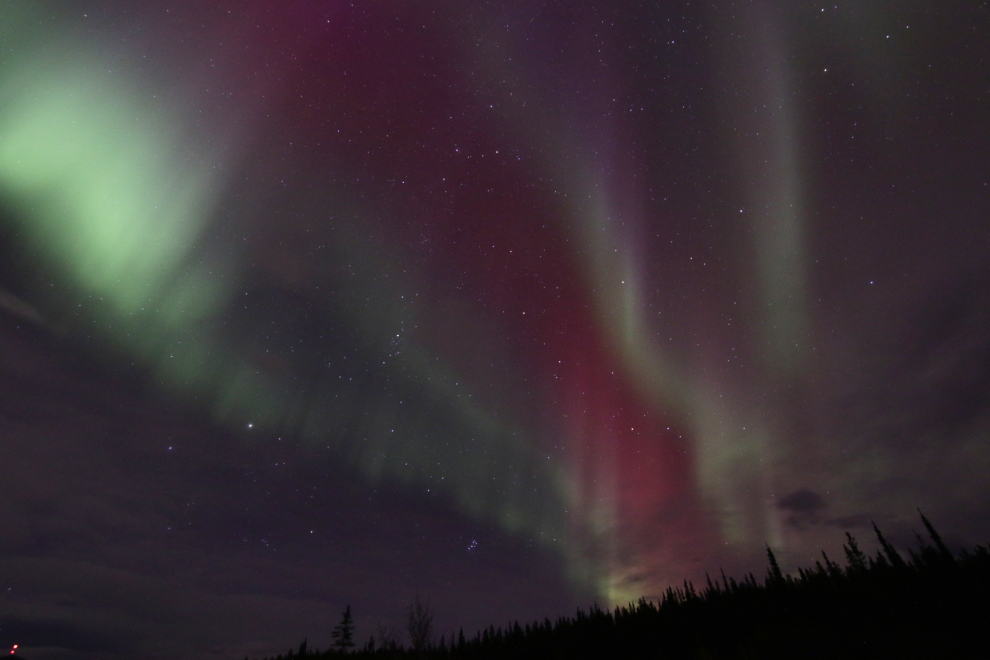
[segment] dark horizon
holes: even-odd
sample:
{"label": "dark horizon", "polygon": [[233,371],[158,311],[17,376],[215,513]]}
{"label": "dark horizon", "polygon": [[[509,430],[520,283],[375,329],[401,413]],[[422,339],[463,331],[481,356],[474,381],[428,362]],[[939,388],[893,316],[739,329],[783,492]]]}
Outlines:
{"label": "dark horizon", "polygon": [[761,570],[770,545],[785,572],[841,550],[844,530],[870,540],[874,520],[898,549],[912,547],[920,508],[954,549],[988,542],[990,531],[990,8],[987,3],[867,0],[848,5],[756,0],[747,3],[523,2],[260,0],[34,2],[0,3],[0,530],[0,644],[18,644],[29,659],[245,657],[277,654],[305,638],[325,649],[344,606],[352,605],[359,643],[382,625],[397,627],[417,594],[432,603],[440,632],[564,615],[591,604],[622,605],[723,569],[731,576]]}
{"label": "dark horizon", "polygon": [[398,644],[384,634],[361,645],[354,645],[349,606],[333,632],[333,649],[315,649],[304,640],[297,648],[264,660],[341,657],[395,659],[412,657],[436,660],[470,660],[474,658],[588,658],[666,658],[681,660],[689,658],[898,658],[964,657],[982,652],[986,644],[980,631],[990,612],[984,596],[990,581],[990,545],[951,551],[925,514],[918,513],[926,532],[904,556],[872,525],[880,549],[873,555],[864,553],[855,537],[847,532],[843,547],[844,561],[836,561],[823,552],[813,566],[799,567],[795,574],[784,575],[772,549],[766,548],[768,564],[762,580],[750,573],[738,580],[721,573],[697,588],[686,580],[681,587],[668,587],[661,598],[602,609],[597,604],[569,616],[489,627],[473,635],[437,636],[431,632],[432,614],[419,600],[408,611],[409,646]]}

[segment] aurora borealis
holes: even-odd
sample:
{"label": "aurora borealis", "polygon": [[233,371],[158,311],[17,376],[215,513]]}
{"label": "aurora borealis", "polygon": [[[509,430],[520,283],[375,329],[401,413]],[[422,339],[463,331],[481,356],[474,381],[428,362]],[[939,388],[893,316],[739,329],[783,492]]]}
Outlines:
{"label": "aurora borealis", "polygon": [[14,2],[0,4],[0,450],[4,467],[0,551],[0,643],[20,643],[27,657],[183,657],[278,652],[304,637],[325,647],[336,615],[352,603],[361,640],[398,620],[416,592],[428,596],[445,631],[557,614],[591,602],[624,603],[709,572],[759,570],[769,543],[787,569],[878,521],[896,543],[910,543],[918,506],[955,542],[986,542],[990,463],[990,9],[986,3],[861,1],[836,5],[760,0],[739,3],[318,1]]}

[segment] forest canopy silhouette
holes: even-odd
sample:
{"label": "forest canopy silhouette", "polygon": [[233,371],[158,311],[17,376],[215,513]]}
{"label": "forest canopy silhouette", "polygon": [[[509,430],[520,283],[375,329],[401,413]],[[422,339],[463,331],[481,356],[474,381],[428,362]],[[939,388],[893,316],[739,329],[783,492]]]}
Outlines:
{"label": "forest canopy silhouette", "polygon": [[[917,535],[917,547],[903,557],[873,524],[880,548],[873,557],[863,552],[854,536],[846,532],[844,567],[823,553],[813,567],[799,568],[795,574],[784,575],[771,548],[767,547],[768,569],[762,581],[751,573],[739,580],[721,574],[699,589],[686,580],[681,587],[669,587],[658,602],[643,600],[609,611],[595,605],[570,617],[488,628],[467,639],[462,631],[428,643],[413,629],[428,614],[419,598],[410,608],[409,631],[415,638],[408,648],[396,642],[394,630],[381,645],[374,637],[354,652],[339,644],[329,651],[308,650],[306,644],[269,660],[327,657],[345,654],[358,658],[399,658],[414,657],[442,659],[507,658],[612,658],[707,659],[738,658],[918,658],[969,657],[983,647],[990,616],[990,549],[986,544],[952,553],[925,515],[921,516],[928,538]],[[349,605],[343,617],[348,626],[351,614]]]}

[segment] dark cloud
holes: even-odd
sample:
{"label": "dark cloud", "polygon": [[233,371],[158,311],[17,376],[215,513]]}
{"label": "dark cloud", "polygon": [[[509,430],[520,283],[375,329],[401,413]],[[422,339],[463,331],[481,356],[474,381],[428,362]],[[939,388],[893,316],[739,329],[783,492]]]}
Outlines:
{"label": "dark cloud", "polygon": [[777,507],[786,512],[785,522],[790,526],[797,529],[802,529],[819,521],[821,514],[827,506],[825,499],[819,494],[807,489],[798,489],[778,500]]}
{"label": "dark cloud", "polygon": [[779,500],[778,507],[787,511],[806,516],[817,515],[826,505],[824,498],[819,494],[809,490],[803,489],[792,492]]}

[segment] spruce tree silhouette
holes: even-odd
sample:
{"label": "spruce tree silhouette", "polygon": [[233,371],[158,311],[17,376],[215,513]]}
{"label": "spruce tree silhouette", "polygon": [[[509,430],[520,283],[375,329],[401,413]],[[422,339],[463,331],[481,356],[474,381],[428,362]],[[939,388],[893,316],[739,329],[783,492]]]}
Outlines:
{"label": "spruce tree silhouette", "polygon": [[951,552],[943,542],[941,537],[924,514],[918,508],[918,512],[924,525],[936,547],[941,558],[946,562],[950,564],[954,564],[955,560]]}
{"label": "spruce tree silhouette", "polygon": [[353,639],[353,634],[354,628],[350,605],[347,606],[342,616],[341,622],[331,631],[331,636],[334,641],[333,646],[342,652],[346,652],[354,646]]}
{"label": "spruce tree silhouette", "polygon": [[844,550],[846,555],[850,571],[861,572],[867,570],[867,559],[865,555],[859,548],[856,539],[848,532],[846,532],[847,544],[844,545]]}
{"label": "spruce tree silhouette", "polygon": [[906,564],[904,560],[896,550],[885,538],[876,524],[877,523],[870,521],[873,527],[884,554],[893,567],[900,570],[906,568]]}
{"label": "spruce tree silhouette", "polygon": [[[768,583],[781,583],[784,581],[784,577],[773,552],[768,544],[766,548],[769,563],[768,572]],[[688,591],[687,587],[684,591]]]}
{"label": "spruce tree silhouette", "polygon": [[[901,556],[874,525],[880,547],[875,555],[867,556],[850,533],[845,540],[846,567],[831,560],[825,552],[813,568],[797,568],[797,574],[784,575],[771,549],[767,548],[767,580],[760,584],[752,572],[738,580],[721,573],[721,581],[706,580],[707,587],[699,591],[690,582],[667,588],[656,601],[644,598],[609,612],[595,605],[574,615],[525,625],[515,621],[500,629],[491,625],[466,639],[462,629],[435,645],[433,638],[433,613],[419,597],[407,610],[407,623],[413,647],[398,646],[396,632],[381,627],[383,643],[349,653],[349,657],[371,660],[488,660],[640,658],[654,660],[712,659],[733,660],[806,658],[816,660],[918,660],[987,657],[986,624],[990,617],[990,547],[983,545],[953,553],[925,517],[921,518],[931,540],[920,538],[918,550],[905,549],[910,559]],[[271,660],[295,660],[301,656],[331,658],[340,653],[335,649],[320,655],[302,648]],[[339,630],[351,629],[349,606]]]}

